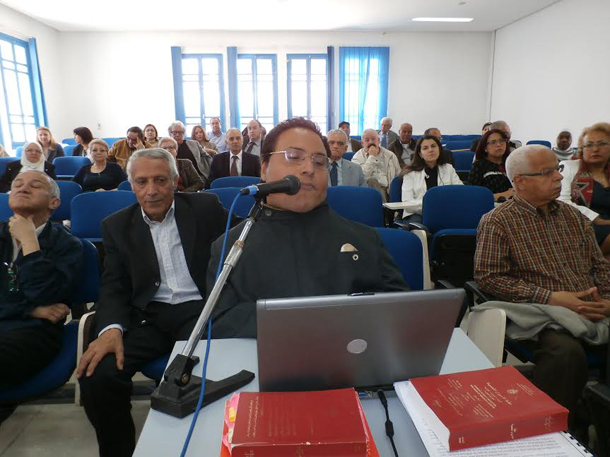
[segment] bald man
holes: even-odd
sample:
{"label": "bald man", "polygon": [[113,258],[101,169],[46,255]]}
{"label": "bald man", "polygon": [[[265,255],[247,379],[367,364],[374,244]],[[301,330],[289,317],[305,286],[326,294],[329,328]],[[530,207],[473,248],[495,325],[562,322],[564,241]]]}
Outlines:
{"label": "bald man", "polygon": [[209,179],[210,185],[216,178],[231,176],[251,176],[260,177],[261,167],[259,157],[248,152],[242,151],[243,139],[241,132],[238,129],[232,128],[226,132],[226,144],[230,151],[221,153],[215,155],[212,161]]}

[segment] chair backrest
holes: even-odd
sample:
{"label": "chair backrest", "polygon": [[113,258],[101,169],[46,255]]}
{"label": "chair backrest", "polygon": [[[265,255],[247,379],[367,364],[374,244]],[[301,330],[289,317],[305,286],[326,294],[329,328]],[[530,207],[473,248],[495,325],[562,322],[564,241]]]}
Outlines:
{"label": "chair backrest", "polygon": [[58,177],[73,177],[82,167],[91,163],[87,157],[77,156],[66,156],[62,157],[58,157],[54,159],[53,163],[55,166],[55,172]]}
{"label": "chair backrest", "polygon": [[19,158],[22,156],[23,148],[23,146],[20,146],[16,148],[16,157]]}
{"label": "chair backrest", "polygon": [[374,189],[366,187],[340,186],[328,187],[327,197],[327,201],[330,207],[342,217],[374,227],[384,227],[384,222],[383,209],[381,195]]}
{"label": "chair backrest", "polygon": [[389,252],[400,269],[406,282],[412,290],[424,290],[424,265],[423,250],[421,240],[414,234],[405,230],[376,227],[376,229],[379,233],[386,248]]}
{"label": "chair backrest", "polygon": [[74,197],[82,192],[82,188],[78,183],[71,181],[60,180],[56,181],[60,190],[60,198],[61,202],[59,206],[51,216],[51,221],[61,221],[70,219],[71,211],[71,202]]}
{"label": "chair backrest", "polygon": [[353,157],[355,154],[355,152],[345,152],[342,157],[343,159],[351,161]]}
{"label": "chair backrest", "polygon": [[7,164],[11,162],[16,160],[16,158],[14,157],[0,157],[0,176],[3,175],[6,169]]}
{"label": "chair backrest", "polygon": [[[204,192],[216,194],[217,195],[221,203],[228,211],[230,208],[235,198],[240,192],[240,187],[220,187],[222,188],[209,189]],[[244,218],[248,217],[249,212],[256,202],[253,196],[242,196],[237,203],[234,212],[237,216]]]}
{"label": "chair backrest", "polygon": [[66,157],[67,156],[73,156],[73,152],[77,145],[75,144],[71,144],[69,145],[63,147],[63,149]]}
{"label": "chair backrest", "polygon": [[225,188],[227,187],[238,188],[242,188],[251,185],[257,184],[261,182],[261,179],[258,177],[244,176],[231,176],[229,177],[224,177],[215,179],[211,184],[211,189]]}
{"label": "chair backrest", "polygon": [[108,144],[109,148],[113,146],[114,143],[124,138],[125,137],[104,137],[106,138],[101,138]]}
{"label": "chair backrest", "polygon": [[423,224],[433,233],[445,229],[476,229],[482,216],[494,208],[494,201],[493,194],[488,188],[476,186],[451,185],[433,187],[424,194],[422,213]]}
{"label": "chair backrest", "polygon": [[63,144],[70,145],[74,145],[76,146],[77,144],[74,138],[65,138],[61,140],[62,145]]}
{"label": "chair backrest", "polygon": [[13,211],[10,208],[8,202],[9,198],[9,194],[5,193],[0,193],[0,221],[8,221],[9,218],[13,215]]}
{"label": "chair backrest", "polygon": [[549,148],[553,147],[552,146],[551,142],[550,142],[546,140],[531,140],[526,143],[528,145],[543,145]]}
{"label": "chair backrest", "polygon": [[88,239],[81,239],[83,247],[83,254],[84,258],[83,267],[83,275],[74,292],[72,298],[72,303],[83,303],[96,302],[99,296],[100,282],[100,273],[98,253],[96,248]]}
{"label": "chair backrest", "polygon": [[120,210],[137,202],[135,193],[131,192],[117,190],[117,191],[96,192],[82,193],[76,196],[72,199],[71,212],[71,225],[72,233],[79,238],[85,238],[97,241],[101,239],[101,223],[104,218]]}
{"label": "chair backrest", "polygon": [[471,147],[472,140],[471,140],[465,139],[467,140],[453,140],[447,141],[445,148],[453,151],[460,150],[467,150]]}
{"label": "chair backrest", "polygon": [[471,151],[453,151],[453,157],[456,171],[467,172],[471,170],[474,158],[475,152]]}
{"label": "chair backrest", "polygon": [[391,181],[390,185],[389,198],[391,203],[397,202],[401,202],[402,197],[402,193],[403,175],[398,175]]}
{"label": "chair backrest", "polygon": [[130,182],[127,180],[120,183],[117,189],[123,191],[132,191],[132,187]]}

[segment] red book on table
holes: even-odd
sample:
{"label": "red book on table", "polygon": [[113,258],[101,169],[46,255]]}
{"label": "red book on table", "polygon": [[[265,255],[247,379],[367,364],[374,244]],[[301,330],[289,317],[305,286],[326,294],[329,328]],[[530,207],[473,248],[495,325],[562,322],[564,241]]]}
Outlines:
{"label": "red book on table", "polygon": [[357,392],[353,389],[339,389],[339,390],[304,392],[244,392],[234,395],[226,404],[221,457],[284,457],[290,455],[306,457],[379,457],[369,428],[363,413]]}
{"label": "red book on table", "polygon": [[560,405],[536,387],[512,366],[412,379],[408,386],[409,398],[439,439],[451,451],[561,431],[567,429],[568,410]]}

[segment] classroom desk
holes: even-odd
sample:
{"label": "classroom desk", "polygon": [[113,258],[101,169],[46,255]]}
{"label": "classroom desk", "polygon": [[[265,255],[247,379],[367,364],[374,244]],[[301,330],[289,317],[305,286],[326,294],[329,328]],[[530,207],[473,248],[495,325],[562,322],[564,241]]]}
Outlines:
{"label": "classroom desk", "polygon": [[[180,420],[151,409],[139,439],[134,456],[139,457],[162,456],[179,456],[192,419],[192,415]],[[256,339],[226,339],[224,340],[212,340],[211,345],[207,377],[216,380],[224,378],[245,369],[257,374],[257,356]],[[227,397],[202,408],[186,456],[213,457],[219,456],[221,439],[224,408]],[[449,373],[489,368],[493,366],[470,340],[461,329],[455,328],[440,373]],[[394,424],[396,445],[400,456],[419,457],[429,457],[409,416],[397,397],[392,396],[388,398],[390,417]],[[382,457],[393,455],[389,440],[384,433],[385,414],[379,399],[366,399],[361,402],[377,446]],[[240,390],[244,391],[258,391],[258,378]],[[205,340],[198,345],[195,353],[203,360],[205,349]],[[172,357],[184,347],[185,341],[175,343]],[[194,374],[201,375],[202,362],[194,368]]]}

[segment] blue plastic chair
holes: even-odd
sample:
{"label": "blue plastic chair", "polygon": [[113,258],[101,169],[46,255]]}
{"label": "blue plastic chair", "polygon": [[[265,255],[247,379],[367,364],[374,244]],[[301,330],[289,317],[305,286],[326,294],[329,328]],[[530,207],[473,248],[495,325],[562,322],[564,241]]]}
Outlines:
{"label": "blue plastic chair", "polygon": [[63,147],[63,148],[65,155],[70,157],[74,155],[73,152],[77,145],[75,144],[71,144],[69,145]]}
{"label": "blue plastic chair", "polygon": [[101,223],[104,218],[120,210],[137,202],[134,192],[118,191],[96,192],[81,193],[72,199],[71,210],[71,228],[74,235],[79,237],[98,242],[102,240]]}
{"label": "blue plastic chair", "polygon": [[0,175],[1,177],[4,173],[6,169],[8,163],[15,161],[17,159],[14,157],[0,157]]}
{"label": "blue plastic chair", "polygon": [[145,376],[158,382],[160,382],[162,379],[164,371],[169,361],[170,354],[162,356],[155,360],[150,362],[142,367],[141,371]]}
{"label": "blue plastic chair", "polygon": [[127,180],[122,182],[121,182],[118,187],[117,190],[124,191],[132,191],[132,187],[130,182]]}
{"label": "blue plastic chair", "polygon": [[16,150],[16,158],[21,158],[23,150],[23,146],[18,146]]}
{"label": "blue plastic chair", "polygon": [[[240,187],[221,187],[223,188],[218,188],[206,190],[207,193],[212,193],[217,195],[221,203],[228,211],[230,208],[235,198],[240,192]],[[234,211],[236,215],[243,218],[247,218],[249,213],[255,202],[254,196],[242,196],[239,200]]]}
{"label": "blue plastic chair", "polygon": [[51,216],[51,220],[59,222],[65,220],[69,220],[71,213],[71,202],[74,197],[82,192],[82,188],[78,183],[71,181],[56,181],[60,190],[60,198],[61,202],[59,206]]}
{"label": "blue plastic chair", "polygon": [[541,145],[551,148],[552,145],[551,142],[544,140],[531,140],[526,143],[528,145]]}
{"label": "blue plastic chair", "polygon": [[110,149],[112,147],[114,143],[122,139],[125,139],[122,137],[108,137],[104,138],[102,138],[108,145]]}
{"label": "blue plastic chair", "polygon": [[341,186],[328,187],[327,198],[328,205],[336,212],[343,217],[373,227],[384,227],[384,219],[381,195],[374,189],[366,187]]}
{"label": "blue plastic chair", "polygon": [[470,146],[471,146],[472,140],[465,139],[461,139],[459,140],[453,140],[447,141],[445,148],[455,152],[457,150],[469,150]]}
{"label": "blue plastic chair", "polygon": [[55,172],[58,179],[71,179],[83,166],[91,164],[91,162],[87,157],[75,156],[66,156],[64,157],[58,157],[54,159],[53,163],[55,166]]}
{"label": "blue plastic chair", "polygon": [[[59,353],[49,365],[21,385],[0,391],[0,402],[21,402],[45,395],[63,386],[70,378],[76,366],[78,329],[78,321],[73,321],[63,326],[63,339]],[[100,278],[97,250],[88,240],[82,240],[84,260],[83,269],[84,275],[71,299],[73,304],[93,302],[98,301]]]}
{"label": "blue plastic chair", "polygon": [[342,157],[343,159],[351,161],[353,157],[355,154],[355,152],[345,152]]}
{"label": "blue plastic chair", "polygon": [[76,146],[77,144],[74,138],[65,138],[61,140],[61,143],[64,144],[68,145],[72,145]]}
{"label": "blue plastic chair", "polygon": [[475,153],[469,150],[467,151],[453,151],[453,156],[456,172],[470,172],[472,166]]}
{"label": "blue plastic chair", "polygon": [[8,221],[9,218],[13,215],[13,211],[10,208],[8,202],[9,198],[9,194],[5,193],[0,193],[0,221]]}
{"label": "blue plastic chair", "polygon": [[412,290],[423,290],[424,286],[423,250],[421,241],[419,237],[409,231],[377,227],[376,229],[379,233],[386,248],[390,253],[400,269],[406,282]]}
{"label": "blue plastic chair", "polygon": [[392,180],[390,184],[389,201],[393,203],[402,201],[402,190],[403,176],[399,175]]}
{"label": "blue plastic chair", "polygon": [[260,177],[240,176],[234,176],[230,177],[224,177],[215,179],[211,184],[211,189],[225,188],[229,187],[236,188],[242,188],[251,185],[259,184],[261,181]]}

